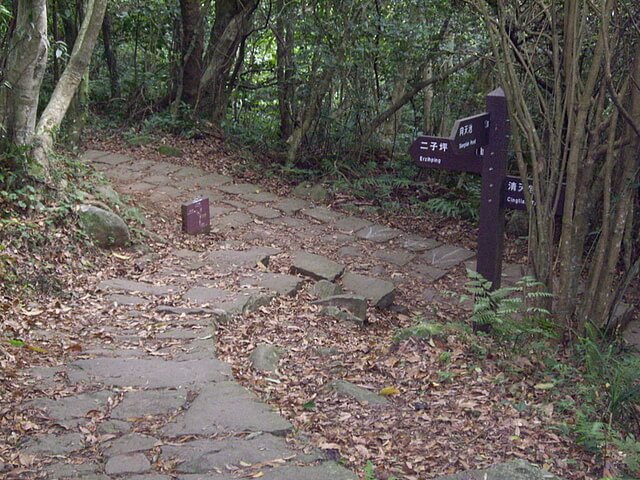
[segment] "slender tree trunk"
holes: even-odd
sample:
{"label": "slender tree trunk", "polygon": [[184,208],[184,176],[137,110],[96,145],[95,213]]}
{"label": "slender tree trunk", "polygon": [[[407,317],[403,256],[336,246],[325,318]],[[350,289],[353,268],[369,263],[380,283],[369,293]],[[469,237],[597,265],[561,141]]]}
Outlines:
{"label": "slender tree trunk", "polygon": [[4,88],[0,90],[3,98],[0,104],[2,108],[2,122],[4,126],[4,143],[13,145],[22,146],[31,144],[35,129],[40,89],[45,71],[48,50],[47,29],[47,9],[45,0],[21,0],[18,4],[14,29],[9,40],[8,47],[6,70],[6,80],[11,88]]}
{"label": "slender tree trunk", "polygon": [[282,140],[287,140],[291,135],[293,131],[293,100],[294,88],[292,83],[294,70],[293,69],[293,28],[291,18],[287,14],[288,11],[286,5],[285,0],[278,0],[277,6],[278,16],[276,20],[275,33],[277,45],[277,51],[276,55],[277,61],[277,70],[278,96],[280,127],[280,136]]}
{"label": "slender tree trunk", "polygon": [[109,76],[110,83],[111,99],[120,98],[121,94],[120,87],[120,83],[116,52],[113,45],[112,38],[111,17],[108,11],[105,13],[102,25],[102,36],[105,60],[106,60]]}
{"label": "slender tree trunk", "polygon": [[62,122],[79,85],[88,67],[93,49],[100,31],[106,7],[107,0],[90,0],[68,64],[53,92],[49,102],[44,110],[36,127],[36,143],[32,152],[35,160],[44,168],[46,174],[52,166],[49,158],[49,154],[52,148],[55,134]]}

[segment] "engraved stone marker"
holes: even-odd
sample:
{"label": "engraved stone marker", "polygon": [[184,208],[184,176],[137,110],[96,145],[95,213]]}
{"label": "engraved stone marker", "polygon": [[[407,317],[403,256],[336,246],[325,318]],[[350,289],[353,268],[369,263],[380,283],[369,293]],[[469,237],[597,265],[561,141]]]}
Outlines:
{"label": "engraved stone marker", "polygon": [[187,203],[182,204],[181,208],[182,214],[182,231],[189,234],[196,234],[206,232],[208,232],[210,227],[210,219],[209,200],[207,196],[202,198],[199,198]]}

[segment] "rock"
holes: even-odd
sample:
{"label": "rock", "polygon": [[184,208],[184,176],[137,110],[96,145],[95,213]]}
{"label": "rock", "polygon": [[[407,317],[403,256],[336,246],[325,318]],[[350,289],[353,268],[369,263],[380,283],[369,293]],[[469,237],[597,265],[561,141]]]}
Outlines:
{"label": "rock", "polygon": [[505,233],[519,237],[527,237],[529,232],[529,218],[527,212],[523,211],[513,210],[507,220],[505,224]]}
{"label": "rock", "polygon": [[434,281],[438,280],[443,277],[447,274],[446,270],[442,270],[431,265],[427,265],[422,263],[414,263],[411,267],[412,269],[430,281]]}
{"label": "rock", "polygon": [[95,242],[100,248],[120,247],[124,246],[130,242],[130,233],[126,224],[119,216],[114,213],[95,206],[83,204],[79,208],[78,212],[81,226],[91,240]]}
{"label": "rock", "polygon": [[167,315],[195,315],[215,315],[216,311],[212,309],[204,308],[200,308],[176,307],[165,305],[161,305],[156,308],[156,312]]}
{"label": "rock", "polygon": [[258,344],[251,353],[249,358],[252,368],[257,371],[273,373],[277,371],[279,360],[283,350],[271,344]]}
{"label": "rock", "polygon": [[401,235],[403,233],[399,230],[395,229],[382,225],[371,225],[358,230],[355,234],[357,237],[377,243],[383,243],[391,240]]}
{"label": "rock", "polygon": [[[262,306],[269,304],[275,295],[271,292],[267,292],[257,289],[245,289],[235,293],[211,287],[193,287],[185,293],[185,298],[191,302],[202,305],[208,305],[215,311],[221,310],[226,316],[241,315],[253,311]],[[224,317],[225,315],[220,315],[220,317]]]}
{"label": "rock", "polygon": [[30,404],[38,408],[43,408],[47,411],[48,417],[59,422],[86,417],[87,412],[94,410],[102,410],[107,408],[109,400],[113,393],[107,390],[90,393],[85,393],[72,396],[59,398],[55,400],[51,399],[39,399]]}
{"label": "rock", "polygon": [[247,251],[225,250],[213,251],[207,254],[206,259],[215,268],[229,273],[234,272],[239,268],[253,268],[259,263],[268,267],[270,257],[279,254],[280,250],[268,247],[255,247]]}
{"label": "rock", "polygon": [[338,285],[327,280],[323,280],[316,282],[312,288],[312,293],[319,298],[322,299],[333,296],[342,294],[343,292],[342,288]]}
{"label": "rock", "polygon": [[367,305],[367,301],[365,297],[356,295],[343,294],[345,295],[337,295],[328,297],[312,302],[312,304],[317,305],[341,308],[345,309],[348,311],[361,321],[366,323]]}
{"label": "rock", "polygon": [[281,480],[285,479],[306,480],[356,480],[358,477],[352,472],[335,462],[324,462],[317,465],[309,466],[298,466],[288,465],[273,469],[265,473],[261,480]]}
{"label": "rock", "polygon": [[393,283],[389,281],[348,272],[343,276],[342,281],[344,288],[370,300],[373,306],[380,308],[387,308],[392,304],[395,294],[395,287]]}
{"label": "rock", "polygon": [[328,191],[320,184],[313,185],[306,183],[301,183],[292,192],[294,196],[312,201],[317,203],[326,201],[330,196]]}
{"label": "rock", "polygon": [[95,186],[94,190],[97,196],[104,201],[112,205],[121,205],[120,195],[108,184],[102,184]]}
{"label": "rock", "polygon": [[107,297],[108,302],[118,305],[123,305],[130,306],[145,305],[151,302],[146,299],[138,297],[128,295],[116,294],[112,294]]}
{"label": "rock", "polygon": [[350,382],[343,380],[337,380],[329,383],[328,387],[340,394],[351,397],[360,402],[366,402],[370,404],[381,405],[388,404],[389,402],[386,398]]}
{"label": "rock", "polygon": [[109,458],[105,467],[105,473],[108,475],[118,475],[130,473],[143,473],[151,470],[151,464],[144,454],[140,453],[132,453],[134,454],[119,455]]}
{"label": "rock", "polygon": [[344,270],[344,266],[327,258],[322,256],[299,251],[294,254],[293,264],[291,269],[294,273],[298,273],[319,280],[324,279],[330,281],[334,280],[341,275]]}
{"label": "rock", "polygon": [[103,422],[98,428],[98,432],[102,434],[124,434],[130,432],[133,426],[128,422],[114,419]]}
{"label": "rock", "polygon": [[499,464],[486,469],[463,472],[448,476],[443,477],[439,477],[435,480],[560,480],[556,476],[537,467],[523,460],[516,460]]}
{"label": "rock", "polygon": [[269,192],[257,192],[255,193],[245,193],[240,196],[245,200],[257,203],[266,203],[278,201],[279,197]]}
{"label": "rock", "polygon": [[84,480],[109,480],[108,476],[97,473],[100,468],[98,464],[86,462],[88,463],[74,464],[56,463],[48,465],[44,468],[48,478],[53,479],[65,479],[80,478]]}

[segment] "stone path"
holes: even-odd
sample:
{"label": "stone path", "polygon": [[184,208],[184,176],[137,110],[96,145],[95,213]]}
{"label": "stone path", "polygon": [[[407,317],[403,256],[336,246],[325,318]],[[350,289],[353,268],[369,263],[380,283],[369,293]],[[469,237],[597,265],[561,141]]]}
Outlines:
{"label": "stone path", "polygon": [[[282,198],[264,191],[257,185],[234,183],[230,177],[166,163],[136,160],[123,155],[89,151],[83,159],[122,186],[122,191],[166,211],[166,217],[178,223],[181,202],[203,195],[209,196],[213,234],[221,236],[217,250],[174,250],[163,259],[146,258],[160,267],[146,271],[145,259],[138,260],[141,273],[134,278],[105,278],[95,286],[94,296],[109,311],[129,320],[121,329],[115,319],[100,332],[114,341],[82,353],[82,357],[62,367],[38,368],[31,372],[43,386],[64,385],[69,396],[37,400],[26,407],[38,409],[58,427],[59,433],[34,436],[21,451],[43,461],[48,478],[121,479],[204,479],[261,478],[265,480],[356,479],[356,475],[321,454],[295,436],[291,424],[235,381],[229,366],[215,358],[215,327],[266,304],[279,295],[295,295],[303,282],[313,282],[318,302],[329,314],[364,323],[369,309],[391,307],[397,299],[396,289],[411,278],[427,285],[473,259],[473,252],[332,211],[302,198]],[[272,352],[259,350],[254,357],[264,359],[262,369],[273,368]],[[332,387],[350,396],[363,393],[338,380]],[[323,251],[310,251],[307,238],[316,238]],[[154,341],[162,342],[163,348],[153,349]]]}

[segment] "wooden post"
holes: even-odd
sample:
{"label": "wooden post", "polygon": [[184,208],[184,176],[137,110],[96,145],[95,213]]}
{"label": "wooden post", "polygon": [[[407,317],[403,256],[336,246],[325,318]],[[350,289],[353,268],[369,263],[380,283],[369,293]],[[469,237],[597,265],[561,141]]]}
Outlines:
{"label": "wooden post", "polygon": [[487,94],[486,100],[490,121],[488,142],[485,148],[483,159],[481,197],[480,215],[477,257],[477,272],[487,279],[492,282],[492,289],[500,289],[503,251],[504,225],[504,206],[502,200],[502,191],[506,173],[508,140],[509,136],[509,124],[506,99],[504,91],[499,88]]}

